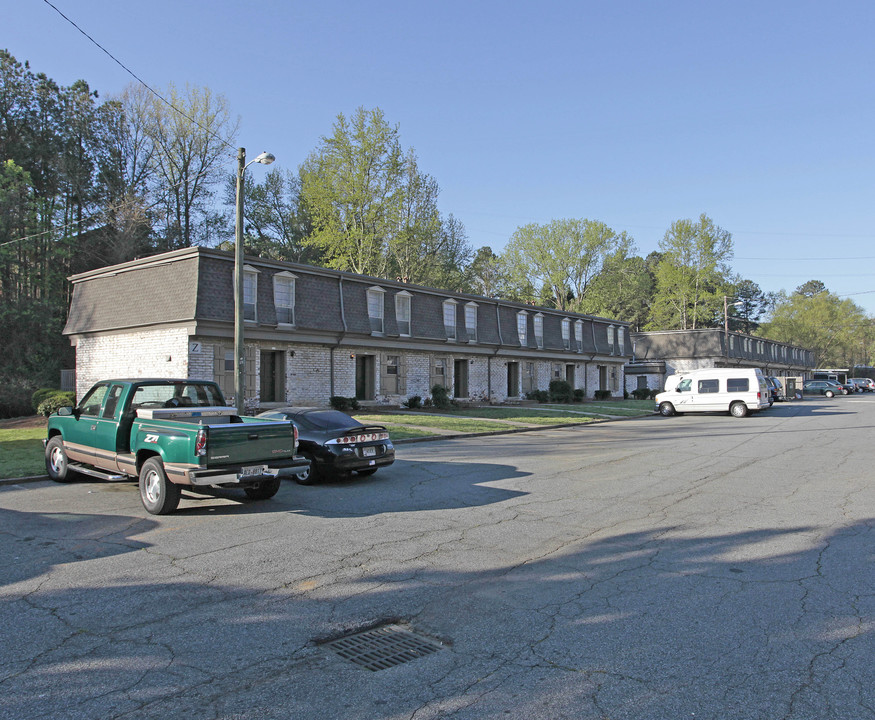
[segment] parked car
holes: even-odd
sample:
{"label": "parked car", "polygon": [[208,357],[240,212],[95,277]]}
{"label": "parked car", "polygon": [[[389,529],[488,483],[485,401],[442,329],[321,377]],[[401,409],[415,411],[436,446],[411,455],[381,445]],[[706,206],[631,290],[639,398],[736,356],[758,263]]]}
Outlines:
{"label": "parked car", "polygon": [[803,383],[803,393],[807,394],[822,395],[831,398],[838,394],[842,394],[842,386],[837,382],[825,380],[808,380]]}
{"label": "parked car", "polygon": [[323,478],[347,476],[354,472],[361,476],[372,475],[378,468],[391,465],[395,458],[394,446],[385,427],[380,425],[365,425],[356,419],[340,411],[314,408],[287,407],[260,413],[257,417],[272,420],[289,420],[297,427],[300,453],[311,461],[310,467],[294,476],[298,484],[312,484]]}
{"label": "parked car", "polygon": [[766,380],[769,387],[771,403],[785,400],[785,396],[782,383],[777,377],[766,376]]}
{"label": "parked car", "polygon": [[853,384],[857,392],[870,392],[875,391],[875,380],[868,378],[849,378],[848,382]]}

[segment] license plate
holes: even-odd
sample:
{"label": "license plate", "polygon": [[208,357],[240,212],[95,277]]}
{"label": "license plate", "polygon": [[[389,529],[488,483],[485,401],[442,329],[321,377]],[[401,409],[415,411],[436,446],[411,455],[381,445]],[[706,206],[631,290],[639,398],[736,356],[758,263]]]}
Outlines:
{"label": "license plate", "polygon": [[376,455],[376,448],[374,447],[365,447],[361,450],[363,450],[363,456],[366,457],[372,457]]}
{"label": "license plate", "polygon": [[242,467],[238,475],[240,477],[244,477],[260,475],[265,472],[266,466],[262,465],[257,466],[248,466]]}

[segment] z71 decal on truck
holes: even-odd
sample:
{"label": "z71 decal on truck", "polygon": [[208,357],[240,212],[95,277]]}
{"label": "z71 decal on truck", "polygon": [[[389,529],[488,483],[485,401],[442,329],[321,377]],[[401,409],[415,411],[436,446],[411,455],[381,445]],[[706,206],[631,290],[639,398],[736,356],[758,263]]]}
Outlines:
{"label": "z71 decal on truck", "polygon": [[172,513],[179,504],[182,486],[241,487],[251,499],[268,499],[278,492],[281,477],[306,471],[310,461],[298,454],[297,430],[291,422],[279,423],[238,416],[235,408],[227,406],[217,384],[208,381],[151,379],[147,380],[108,380],[95,384],[76,407],[63,407],[49,418],[45,449],[47,473],[54,481],[65,482],[74,472],[104,479],[138,478],[142,505],[152,514]]}

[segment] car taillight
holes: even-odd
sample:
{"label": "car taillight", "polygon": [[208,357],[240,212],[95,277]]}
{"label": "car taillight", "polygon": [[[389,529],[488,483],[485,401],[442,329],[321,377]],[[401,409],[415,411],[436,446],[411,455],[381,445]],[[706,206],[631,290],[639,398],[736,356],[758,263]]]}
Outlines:
{"label": "car taillight", "polygon": [[385,440],[389,440],[389,433],[385,431],[380,432],[360,433],[361,434],[342,436],[329,441],[325,444],[352,444]]}
{"label": "car taillight", "polygon": [[196,437],[195,450],[195,455],[201,457],[206,455],[208,439],[208,433],[207,428],[204,427],[199,429]]}
{"label": "car taillight", "polygon": [[292,423],[292,431],[294,442],[294,447],[296,451],[299,443],[299,435],[298,431],[297,426]]}

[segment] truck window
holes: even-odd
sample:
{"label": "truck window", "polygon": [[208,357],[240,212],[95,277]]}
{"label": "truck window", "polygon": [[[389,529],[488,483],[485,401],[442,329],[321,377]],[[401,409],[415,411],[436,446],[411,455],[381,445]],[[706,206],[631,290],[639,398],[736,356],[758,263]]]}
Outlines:
{"label": "truck window", "polygon": [[683,379],[677,387],[677,392],[689,392],[691,389],[692,379]]}
{"label": "truck window", "polygon": [[719,390],[719,381],[715,379],[707,379],[705,380],[700,380],[698,383],[698,391],[701,395],[701,393],[717,393]]}
{"label": "truck window", "polygon": [[727,381],[727,392],[733,393],[742,392],[747,392],[749,389],[749,382],[748,378],[729,378]]}
{"label": "truck window", "polygon": [[116,412],[118,401],[121,395],[123,389],[123,385],[113,385],[110,389],[104,407],[102,415],[103,418],[113,418]]}
{"label": "truck window", "polygon": [[99,413],[108,389],[108,385],[101,384],[94,387],[83,399],[79,407],[80,415],[98,417]]}

